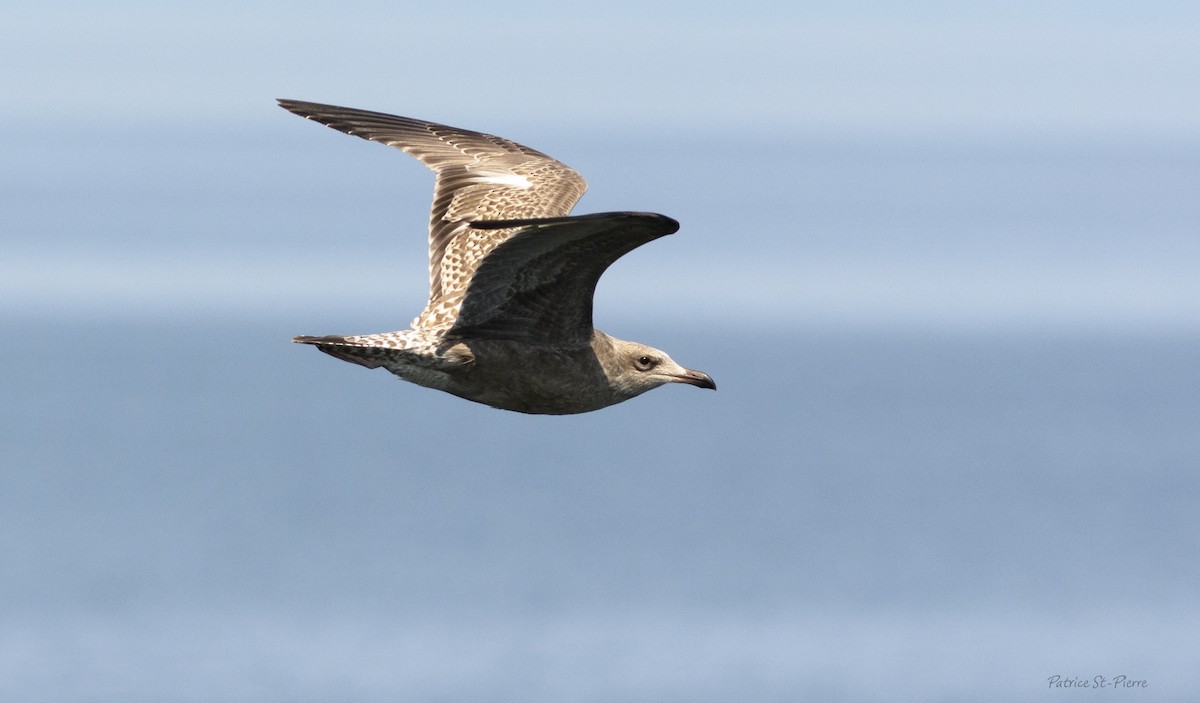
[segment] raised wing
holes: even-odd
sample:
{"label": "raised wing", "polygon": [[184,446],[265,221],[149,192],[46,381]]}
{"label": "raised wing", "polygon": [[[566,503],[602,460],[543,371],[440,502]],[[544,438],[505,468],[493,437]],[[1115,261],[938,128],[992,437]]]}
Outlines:
{"label": "raised wing", "polygon": [[619,212],[547,219],[474,223],[471,229],[517,228],[485,258],[470,281],[457,319],[448,333],[477,338],[513,339],[536,344],[573,346],[586,344],[591,340],[593,294],[599,278],[614,261],[640,245],[676,231],[680,224],[667,216],[650,213]]}
{"label": "raised wing", "polygon": [[507,139],[435,123],[364,110],[292,100],[280,99],[279,104],[289,111],[351,135],[395,147],[417,158],[437,174],[430,220],[429,256],[430,274],[430,293],[428,305],[414,325],[427,328],[444,327],[452,322],[472,274],[486,255],[512,233],[507,229],[469,229],[470,222],[560,217],[567,215],[586,190],[586,182],[576,171],[544,154]]}

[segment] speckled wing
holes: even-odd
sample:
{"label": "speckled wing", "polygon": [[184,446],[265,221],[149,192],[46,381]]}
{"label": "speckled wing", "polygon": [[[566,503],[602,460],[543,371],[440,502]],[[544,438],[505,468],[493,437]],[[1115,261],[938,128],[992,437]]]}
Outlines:
{"label": "speckled wing", "polygon": [[676,231],[680,224],[667,216],[651,213],[619,212],[535,220],[475,223],[472,229],[514,228],[513,233],[483,260],[470,282],[457,319],[447,335],[468,338],[507,339],[548,346],[574,347],[589,344],[593,332],[592,311],[594,289],[603,272],[618,258],[645,243]]}
{"label": "speckled wing", "polygon": [[346,133],[400,149],[421,161],[436,173],[434,197],[431,213],[429,247],[430,283],[429,303],[413,326],[428,329],[446,328],[454,322],[472,274],[487,254],[513,234],[513,229],[477,229],[469,227],[470,222],[560,217],[567,215],[586,190],[586,182],[576,171],[542,153],[504,138],[420,120],[357,109],[282,99],[278,103],[287,110]]}

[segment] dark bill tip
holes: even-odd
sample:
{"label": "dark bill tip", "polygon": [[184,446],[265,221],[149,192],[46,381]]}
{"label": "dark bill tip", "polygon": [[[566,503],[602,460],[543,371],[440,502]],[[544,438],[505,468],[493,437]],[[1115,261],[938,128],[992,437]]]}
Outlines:
{"label": "dark bill tip", "polygon": [[715,381],[706,373],[696,370],[686,369],[684,374],[676,377],[678,382],[693,385],[697,387],[715,390],[717,387]]}

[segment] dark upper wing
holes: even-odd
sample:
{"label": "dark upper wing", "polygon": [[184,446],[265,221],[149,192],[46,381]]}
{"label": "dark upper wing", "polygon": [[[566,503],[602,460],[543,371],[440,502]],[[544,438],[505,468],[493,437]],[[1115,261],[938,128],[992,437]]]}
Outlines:
{"label": "dark upper wing", "polygon": [[430,302],[421,317],[422,326],[437,327],[462,294],[478,262],[508,236],[509,232],[489,229],[487,237],[468,235],[468,222],[558,217],[567,215],[586,189],[586,182],[576,171],[544,154],[504,138],[425,121],[357,109],[284,99],[277,102],[289,111],[351,135],[393,146],[413,156],[437,173],[430,222],[429,254],[430,274]]}
{"label": "dark upper wing", "polygon": [[475,223],[474,228],[517,228],[513,234],[490,253],[475,271],[450,334],[520,340],[532,343],[574,345],[589,343],[592,333],[592,309],[594,289],[601,275],[616,259],[643,244],[678,230],[677,221],[659,214],[626,212],[522,221]]}

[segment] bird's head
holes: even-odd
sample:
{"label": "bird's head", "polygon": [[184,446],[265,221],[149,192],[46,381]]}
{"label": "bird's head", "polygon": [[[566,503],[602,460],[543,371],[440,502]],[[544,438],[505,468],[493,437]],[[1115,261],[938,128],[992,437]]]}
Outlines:
{"label": "bird's head", "polygon": [[630,398],[667,383],[682,383],[715,390],[717,385],[707,373],[683,367],[664,352],[643,344],[610,338],[612,344],[611,351],[604,363],[605,371],[615,391]]}

